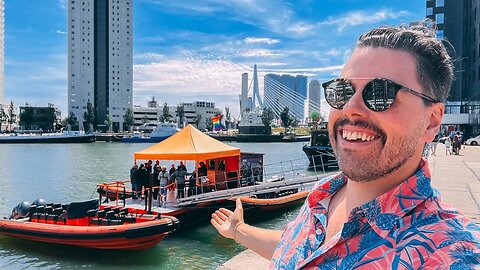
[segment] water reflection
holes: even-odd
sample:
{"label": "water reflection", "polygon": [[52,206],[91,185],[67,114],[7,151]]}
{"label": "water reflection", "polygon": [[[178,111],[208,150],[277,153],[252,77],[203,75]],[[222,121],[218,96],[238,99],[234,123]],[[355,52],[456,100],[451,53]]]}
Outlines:
{"label": "water reflection", "polygon": [[[94,143],[93,144],[11,145],[0,145],[0,217],[8,216],[15,205],[24,200],[31,202],[39,197],[51,202],[67,203],[68,202],[96,198],[95,185],[107,181],[127,179],[133,160],[133,153],[150,145],[148,144]],[[0,236],[0,269],[34,268],[51,269],[78,268],[127,269],[139,267],[143,269],[214,269],[220,264],[245,249],[233,241],[222,237],[206,222],[180,231],[172,237],[168,237],[154,248],[144,251],[109,251],[88,249],[52,244],[39,243]],[[260,144],[231,144],[237,146],[246,152],[262,152],[266,154],[264,164],[269,164],[285,160],[296,159],[292,166],[307,168],[308,162],[301,149],[302,143],[282,144],[278,143]],[[289,219],[295,216],[299,205],[279,213],[271,214],[261,214],[261,219],[252,219],[247,222],[267,228],[283,228]]]}

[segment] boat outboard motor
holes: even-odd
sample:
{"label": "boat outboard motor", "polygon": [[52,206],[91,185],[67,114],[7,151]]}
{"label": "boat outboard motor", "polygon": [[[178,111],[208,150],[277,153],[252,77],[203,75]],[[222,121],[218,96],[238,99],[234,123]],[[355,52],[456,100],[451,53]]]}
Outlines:
{"label": "boat outboard motor", "polygon": [[11,216],[10,214],[10,219],[18,219],[25,218],[28,216],[30,209],[31,204],[29,202],[25,201],[20,203],[12,210]]}
{"label": "boat outboard motor", "polygon": [[32,206],[46,206],[47,204],[45,200],[40,198],[41,199],[36,199],[32,204]]}

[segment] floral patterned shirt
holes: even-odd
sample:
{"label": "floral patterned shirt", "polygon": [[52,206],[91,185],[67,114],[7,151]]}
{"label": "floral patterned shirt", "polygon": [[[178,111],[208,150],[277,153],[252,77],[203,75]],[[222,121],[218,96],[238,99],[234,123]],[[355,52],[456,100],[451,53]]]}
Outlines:
{"label": "floral patterned shirt", "polygon": [[480,269],[480,226],[472,222],[456,210],[441,201],[438,192],[431,187],[430,174],[426,160],[422,160],[420,168],[415,174],[387,193],[361,206],[354,208],[350,213],[347,221],[343,226],[342,231],[326,243],[322,244],[325,237],[327,218],[327,210],[323,203],[330,198],[346,183],[346,177],[342,174],[325,178],[314,187],[295,220],[288,224],[274,253],[270,265],[272,269],[417,269]]}

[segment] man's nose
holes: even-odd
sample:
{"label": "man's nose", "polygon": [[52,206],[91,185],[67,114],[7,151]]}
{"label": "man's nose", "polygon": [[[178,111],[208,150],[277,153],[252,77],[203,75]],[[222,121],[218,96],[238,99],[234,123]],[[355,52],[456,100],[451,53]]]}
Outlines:
{"label": "man's nose", "polygon": [[367,115],[369,109],[366,106],[363,99],[362,95],[362,91],[357,90],[354,94],[343,107],[343,114],[350,117],[354,116],[358,116],[362,117]]}

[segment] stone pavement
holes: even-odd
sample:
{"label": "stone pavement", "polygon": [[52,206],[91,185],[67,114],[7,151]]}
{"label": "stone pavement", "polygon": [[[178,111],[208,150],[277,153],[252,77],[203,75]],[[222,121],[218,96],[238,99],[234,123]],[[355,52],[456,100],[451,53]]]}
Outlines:
{"label": "stone pavement", "polygon": [[[432,186],[440,192],[442,200],[452,205],[473,220],[480,224],[480,146],[463,146],[459,155],[445,155],[445,146],[442,144],[438,144],[436,154],[429,157],[429,164],[432,177]],[[261,257],[250,250],[246,250],[218,267],[217,270],[248,270],[267,269],[269,261]]]}

